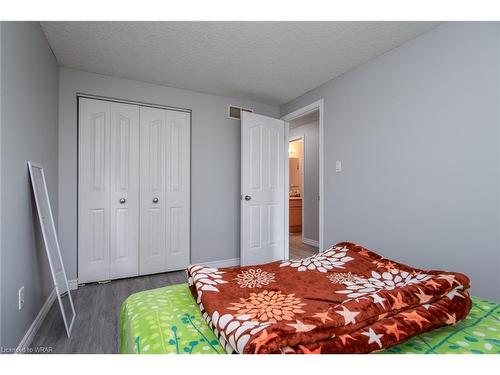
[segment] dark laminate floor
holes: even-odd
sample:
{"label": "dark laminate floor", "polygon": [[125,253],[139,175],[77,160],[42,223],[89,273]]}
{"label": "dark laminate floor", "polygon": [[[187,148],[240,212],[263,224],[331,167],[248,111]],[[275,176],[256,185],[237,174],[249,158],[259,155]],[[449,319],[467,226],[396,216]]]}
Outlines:
{"label": "dark laminate floor", "polygon": [[186,282],[184,271],[166,273],[119,280],[115,280],[105,284],[91,284],[81,287],[72,292],[77,316],[72,331],[71,338],[67,338],[57,302],[53,304],[32,343],[31,347],[52,347],[52,353],[117,353],[119,349],[119,310],[122,302],[131,294],[144,290],[152,289],[168,285]]}
{"label": "dark laminate floor", "polygon": [[302,241],[302,233],[290,233],[289,242],[289,249],[290,259],[299,259],[307,257],[314,255],[318,253],[318,248],[304,243]]}
{"label": "dark laminate floor", "polygon": [[[119,349],[119,312],[121,304],[129,295],[141,291],[186,282],[184,271],[180,271],[127,279],[115,280],[105,284],[91,284],[79,287],[77,291],[72,291],[77,316],[72,331],[71,338],[67,338],[57,302],[53,304],[35,337],[31,345],[32,348],[38,347],[53,348],[48,352],[57,353],[117,353]],[[302,243],[301,233],[290,235],[290,258],[296,259],[310,256],[317,253],[317,248]]]}

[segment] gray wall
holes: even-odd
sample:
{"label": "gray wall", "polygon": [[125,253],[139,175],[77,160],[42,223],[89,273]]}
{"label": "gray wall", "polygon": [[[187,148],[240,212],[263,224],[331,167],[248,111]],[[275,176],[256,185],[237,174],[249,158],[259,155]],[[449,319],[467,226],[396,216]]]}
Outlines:
{"label": "gray wall", "polygon": [[192,109],[191,178],[191,262],[205,262],[239,258],[240,180],[240,121],[227,119],[227,105],[232,104],[254,109],[258,113],[274,117],[279,117],[279,107],[272,106],[241,100],[200,93],[69,69],[61,68],[59,79],[59,193],[59,237],[68,278],[74,280],[77,276],[77,106],[76,98],[78,93],[82,93]]}
{"label": "gray wall", "polygon": [[[360,243],[390,258],[421,267],[459,271],[469,275],[472,281],[472,293],[500,301],[500,223],[499,219],[500,197],[499,113],[500,63],[499,23],[447,23],[329,82],[281,107],[283,115],[324,97],[325,242],[329,244],[345,241]],[[335,173],[335,160],[343,161],[343,172]]]}
{"label": "gray wall", "polygon": [[2,156],[1,158],[2,150],[2,114],[2,46],[2,23],[0,20],[0,349],[2,346],[2,300],[1,296],[2,288],[2,229],[1,231],[2,225],[1,215],[2,209],[2,175],[1,170]]}
{"label": "gray wall", "polygon": [[[53,210],[57,212],[58,192],[58,66],[38,22],[2,22],[1,27],[1,134],[1,208],[1,298],[2,302],[1,321],[1,343],[4,348],[16,348],[22,338],[40,310],[52,288],[52,283],[32,196],[27,166],[27,161],[34,161],[44,166]],[[23,309],[18,311],[18,289],[25,285],[25,304]]]}
{"label": "gray wall", "polygon": [[303,225],[302,232],[304,238],[315,241],[319,241],[319,203],[318,199],[319,193],[319,123],[315,122],[290,129],[290,137],[304,135],[304,165],[303,210]]}

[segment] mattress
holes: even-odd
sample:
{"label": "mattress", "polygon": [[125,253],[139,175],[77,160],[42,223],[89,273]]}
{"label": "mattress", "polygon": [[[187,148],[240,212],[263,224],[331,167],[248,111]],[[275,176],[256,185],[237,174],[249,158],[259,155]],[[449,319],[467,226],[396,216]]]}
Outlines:
{"label": "mattress", "polygon": [[[212,330],[205,321],[196,302],[193,298],[187,284],[179,284],[141,292],[132,295],[122,304],[120,314],[120,353],[127,354],[226,354]],[[443,327],[412,338],[398,345],[379,352],[384,354],[399,353],[435,354],[486,353],[500,354],[500,304],[472,296],[472,308],[467,317],[455,325]]]}

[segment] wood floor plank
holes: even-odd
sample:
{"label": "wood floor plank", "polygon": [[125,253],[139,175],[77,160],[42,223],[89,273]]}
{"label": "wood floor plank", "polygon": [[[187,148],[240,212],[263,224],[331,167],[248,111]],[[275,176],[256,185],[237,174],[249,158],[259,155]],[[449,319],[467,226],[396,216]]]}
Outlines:
{"label": "wood floor plank", "polygon": [[119,349],[119,313],[122,302],[131,294],[145,290],[186,282],[185,271],[180,271],[112,281],[104,284],[88,284],[80,287],[72,293],[77,314],[71,334],[71,338],[67,338],[64,325],[57,301],[52,305],[39,330],[35,336],[30,347],[35,353],[39,347],[50,348],[52,353],[117,353]]}
{"label": "wood floor plank", "polygon": [[304,243],[302,241],[302,233],[290,233],[289,242],[289,251],[290,259],[300,259],[311,256],[318,253],[318,248]]}

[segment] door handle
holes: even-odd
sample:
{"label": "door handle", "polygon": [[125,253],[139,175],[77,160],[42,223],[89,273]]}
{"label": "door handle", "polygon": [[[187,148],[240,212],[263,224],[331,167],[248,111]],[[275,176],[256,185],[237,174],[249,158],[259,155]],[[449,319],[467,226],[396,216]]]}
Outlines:
{"label": "door handle", "polygon": [[119,201],[120,204],[122,204],[126,203],[126,199],[125,198],[121,198]]}
{"label": "door handle", "polygon": [[247,195],[246,194],[244,198],[246,201],[250,201],[251,200],[251,196]]}
{"label": "door handle", "polygon": [[160,200],[156,197],[155,196],[152,200],[153,203],[158,203],[159,201]]}

